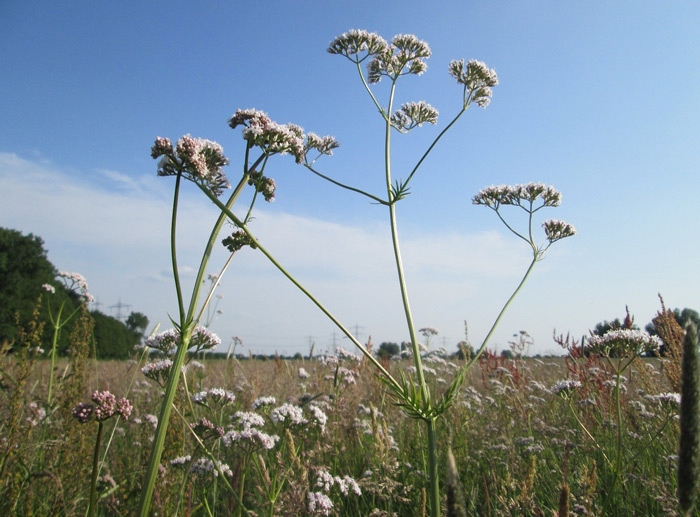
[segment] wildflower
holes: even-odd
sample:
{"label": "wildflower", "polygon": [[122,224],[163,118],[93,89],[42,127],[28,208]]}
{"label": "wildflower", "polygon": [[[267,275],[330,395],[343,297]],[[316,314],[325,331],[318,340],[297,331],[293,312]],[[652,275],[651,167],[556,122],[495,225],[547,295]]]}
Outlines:
{"label": "wildflower", "polygon": [[308,511],[312,513],[318,512],[328,516],[330,511],[333,507],[333,504],[329,497],[321,492],[310,492],[307,494],[308,500]]}
{"label": "wildflower", "polygon": [[[357,30],[353,29],[335,38],[329,45],[327,51],[332,54],[342,55],[358,63],[368,56],[387,51],[388,47],[387,43],[382,37],[375,33],[370,33],[364,30]],[[360,59],[356,56],[362,52],[368,53]],[[354,59],[349,56],[355,56]]]}
{"label": "wildflower", "polygon": [[205,418],[201,418],[199,421],[191,423],[190,427],[195,433],[198,436],[203,440],[205,439],[222,437],[224,434],[224,428],[215,426],[212,422]]}
{"label": "wildflower", "polygon": [[231,420],[237,420],[238,425],[246,429],[253,427],[262,427],[265,425],[265,421],[263,417],[257,413],[251,412],[247,412],[237,411],[231,418]]}
{"label": "wildflower", "polygon": [[378,83],[384,75],[394,80],[400,76],[408,74],[421,75],[426,71],[427,65],[424,60],[431,56],[431,51],[427,43],[412,35],[405,35],[399,34],[394,37],[388,47],[375,55],[368,65],[368,82],[373,83]]}
{"label": "wildflower", "polygon": [[545,221],[542,225],[548,240],[552,243],[567,237],[573,236],[577,234],[577,232],[573,225],[555,219]]}
{"label": "wildflower", "polygon": [[485,63],[475,60],[469,60],[466,65],[463,59],[451,61],[449,65],[449,73],[456,79],[459,84],[463,84],[468,95],[465,96],[465,106],[475,101],[479,107],[485,108],[490,104],[490,100],[492,96],[492,87],[498,85],[498,78],[494,69],[489,69]]}
{"label": "wildflower", "polygon": [[336,139],[331,136],[320,137],[313,132],[309,132],[306,138],[306,142],[304,150],[305,160],[308,165],[313,165],[315,159],[309,162],[308,155],[311,150],[316,150],[319,154],[317,158],[323,155],[327,155],[329,156],[333,155],[333,150],[339,147],[340,145]]}
{"label": "wildflower", "polygon": [[271,396],[267,397],[260,397],[255,400],[252,404],[252,409],[255,410],[259,408],[268,406],[276,404],[276,398]]}
{"label": "wildflower", "polygon": [[[172,360],[166,359],[147,364],[140,371],[148,378],[163,385],[167,380],[173,364]],[[180,370],[184,373],[184,367]]]}
{"label": "wildflower", "polygon": [[151,157],[154,159],[164,155],[169,155],[173,154],[173,147],[171,142],[169,138],[157,137],[154,144],[151,149]]}
{"label": "wildflower", "polygon": [[419,329],[419,331],[424,337],[429,338],[431,337],[439,334],[439,332],[436,328],[432,327],[427,327]]}
{"label": "wildflower", "polygon": [[401,109],[396,111],[391,117],[391,121],[394,126],[401,131],[408,131],[416,127],[422,126],[426,122],[434,125],[437,123],[438,111],[429,104],[423,101],[418,102],[410,102],[402,105]]}
{"label": "wildflower", "polygon": [[551,387],[550,391],[554,394],[560,395],[566,397],[572,393],[577,389],[582,387],[581,381],[565,379],[557,382]]}
{"label": "wildflower", "polygon": [[237,444],[245,448],[253,448],[253,449],[261,447],[268,450],[272,449],[279,440],[279,436],[275,435],[269,435],[254,427],[249,427],[242,430],[233,430],[226,433],[223,437],[223,441],[224,445],[229,446]]}
{"label": "wildflower", "polygon": [[156,415],[150,414],[146,414],[143,418],[144,420],[152,425],[154,429],[157,427],[158,423],[158,418]]}
{"label": "wildflower", "polygon": [[496,210],[502,205],[508,205],[523,206],[523,202],[527,202],[531,206],[537,199],[541,199],[543,203],[541,206],[556,207],[560,205],[561,201],[561,194],[557,190],[550,186],[546,186],[541,183],[531,183],[525,184],[517,184],[513,186],[504,185],[487,187],[481,190],[473,199],[473,204],[487,206]]}
{"label": "wildflower", "polygon": [[678,393],[662,393],[657,395],[650,395],[646,397],[647,399],[655,402],[663,406],[674,408],[679,408],[681,400],[681,395]]}
{"label": "wildflower", "polygon": [[272,202],[275,200],[276,184],[274,179],[265,176],[258,172],[252,172],[248,181],[248,184],[255,187],[257,192],[261,193],[267,202]]}
{"label": "wildflower", "polygon": [[309,410],[311,411],[312,415],[311,420],[321,431],[321,433],[325,433],[325,428],[328,418],[324,411],[319,407],[314,404],[309,406]]}
{"label": "wildflower", "polygon": [[207,458],[200,458],[194,462],[190,468],[190,471],[195,474],[202,476],[207,476],[218,477],[220,471],[225,475],[231,477],[233,473],[229,466],[217,460],[216,467],[213,461]]}
{"label": "wildflower", "polygon": [[303,417],[302,409],[300,407],[289,404],[285,404],[272,410],[270,417],[274,423],[287,423],[291,425],[303,425],[309,422]]}
{"label": "wildflower", "polygon": [[301,379],[306,379],[310,376],[306,369],[302,367],[299,367],[298,372],[298,377]]}
{"label": "wildflower", "polygon": [[206,391],[201,391],[195,394],[192,398],[195,403],[205,406],[209,406],[208,400],[215,404],[218,404],[222,406],[229,404],[235,401],[235,395],[233,392],[219,388],[213,388]]}
{"label": "wildflower", "polygon": [[[171,328],[156,335],[148,338],[145,341],[146,346],[160,351],[166,355],[172,355],[179,345],[181,339],[181,335],[179,331]],[[204,327],[198,325],[192,332],[188,349],[194,348],[196,352],[216,348],[221,342],[220,338]]]}
{"label": "wildflower", "polygon": [[293,124],[279,124],[271,120],[264,112],[253,109],[244,110],[238,109],[229,121],[229,126],[233,129],[240,125],[244,126],[242,133],[243,138],[251,144],[259,147],[269,154],[285,154],[289,153],[294,156],[297,163],[302,163],[305,150],[303,129]]}
{"label": "wildflower", "polygon": [[89,294],[87,281],[83,276],[78,273],[72,273],[64,271],[59,271],[58,275],[69,290],[75,292],[81,299],[85,303],[94,301],[94,297]]}
{"label": "wildflower", "polygon": [[223,153],[223,148],[216,142],[200,138],[194,138],[187,134],[178,140],[174,149],[169,139],[158,137],[151,149],[151,155],[154,159],[162,157],[158,164],[157,175],[162,176],[168,176],[181,174],[186,178],[209,190],[217,196],[231,186],[221,168],[229,164],[229,160]]}
{"label": "wildflower", "polygon": [[81,423],[86,423],[92,418],[94,409],[92,405],[83,403],[79,403],[72,409],[72,413],[73,417],[77,419]]}
{"label": "wildflower", "polygon": [[117,401],[116,410],[115,412],[120,415],[123,419],[127,420],[133,411],[133,407],[128,399],[122,397]]}
{"label": "wildflower", "polygon": [[336,369],[337,376],[345,383],[349,385],[351,384],[355,384],[356,380],[357,372],[341,366]]}
{"label": "wildflower", "polygon": [[52,294],[56,293],[55,292],[55,287],[49,284],[43,284],[42,287],[43,290]]}
{"label": "wildflower", "polygon": [[586,341],[586,346],[591,352],[595,352],[610,357],[620,357],[630,355],[636,356],[646,353],[652,353],[656,351],[664,344],[658,336],[652,336],[645,332],[629,329],[614,329],[607,332],[602,336],[592,336]]}
{"label": "wildflower", "polygon": [[336,353],[339,358],[344,359],[348,359],[352,361],[358,362],[362,362],[362,358],[358,355],[348,351],[341,347],[336,347]]}
{"label": "wildflower", "polygon": [[170,465],[173,466],[182,466],[191,461],[192,458],[190,454],[185,456],[180,456],[170,460]]}

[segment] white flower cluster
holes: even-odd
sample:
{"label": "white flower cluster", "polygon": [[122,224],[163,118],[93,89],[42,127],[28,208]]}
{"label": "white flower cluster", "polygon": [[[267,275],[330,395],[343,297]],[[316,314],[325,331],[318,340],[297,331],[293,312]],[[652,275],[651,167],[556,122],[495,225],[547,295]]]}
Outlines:
{"label": "white flower cluster", "polygon": [[577,234],[577,232],[574,226],[561,220],[554,219],[543,222],[542,226],[549,242],[552,243],[567,237],[573,236]]}
{"label": "white flower cluster", "polygon": [[[358,54],[366,52],[370,56],[381,52],[385,52],[388,48],[388,44],[382,37],[375,33],[370,33],[365,30],[359,30],[353,29],[335,38],[329,45],[327,51],[332,54],[343,55],[356,62],[362,61],[366,56],[359,58]],[[352,59],[350,56],[356,56]]]}
{"label": "white flower cluster", "polygon": [[461,60],[453,60],[449,65],[449,73],[456,79],[459,84],[463,84],[468,95],[465,93],[465,106],[472,102],[476,102],[478,106],[485,108],[489,105],[492,95],[492,87],[498,85],[498,78],[495,70],[489,69],[485,63],[475,60],[469,60],[466,65],[463,59]]}
{"label": "white flower cluster", "polygon": [[[177,329],[172,328],[150,337],[145,340],[145,345],[151,348],[158,350],[166,355],[172,355],[176,350],[180,343],[181,335]],[[194,349],[197,351],[207,350],[215,348],[222,343],[220,338],[206,328],[198,325],[192,332],[189,344],[188,349]]]}
{"label": "white flower cluster", "polygon": [[221,406],[226,405],[235,401],[235,395],[233,392],[219,388],[213,388],[206,391],[201,391],[193,395],[192,398],[193,402],[208,407],[210,402]]}
{"label": "white flower cluster", "polygon": [[[150,363],[141,368],[141,372],[148,378],[160,384],[164,384],[167,380],[174,362],[169,359],[165,359]],[[181,372],[185,373],[185,368],[181,367]]]}
{"label": "white flower cluster", "polygon": [[232,422],[235,420],[238,425],[244,429],[248,429],[252,427],[262,427],[266,424],[263,416],[253,412],[249,412],[237,411],[231,418]]}
{"label": "white flower cluster", "polygon": [[304,425],[309,422],[303,416],[303,410],[299,407],[286,403],[274,409],[270,412],[270,417],[274,423],[285,423],[289,425]]}
{"label": "white flower cluster", "polygon": [[252,406],[253,411],[262,407],[270,406],[276,404],[276,398],[272,396],[263,396],[265,397],[260,397],[253,401]]}
{"label": "white flower cluster", "polygon": [[570,379],[565,379],[556,382],[551,388],[550,391],[554,394],[564,395],[569,394],[575,390],[581,388],[583,384],[579,381]]}
{"label": "white flower cluster", "polygon": [[400,76],[409,74],[422,75],[428,67],[425,61],[431,54],[430,48],[426,42],[418,39],[415,35],[407,35],[399,34],[394,37],[389,45],[382,51],[377,53],[369,63],[367,68],[368,72],[368,82],[373,83],[378,83],[384,75],[394,80]]}
{"label": "white flower cluster", "polygon": [[319,469],[317,473],[316,487],[322,489],[325,493],[329,493],[334,486],[337,486],[341,493],[345,496],[348,496],[351,490],[355,495],[360,496],[362,495],[361,489],[355,480],[351,477],[346,475],[342,477],[337,476],[333,476],[324,469]]}
{"label": "white flower cluster", "polygon": [[663,341],[657,336],[652,336],[645,332],[631,329],[614,329],[607,332],[602,336],[591,336],[586,343],[586,347],[595,352],[612,357],[618,357],[630,355],[640,355],[644,353],[654,353],[663,345]]}
{"label": "white flower cluster", "polygon": [[[64,271],[59,271],[57,276],[63,281],[69,290],[76,292],[83,302],[85,303],[94,302],[94,297],[88,293],[88,285],[86,280],[80,273],[72,273]],[[45,286],[44,290],[48,290]]]}
{"label": "white flower cluster", "polygon": [[481,190],[473,199],[473,204],[487,206],[496,209],[501,205],[510,205],[523,206],[523,201],[531,204],[535,202],[539,197],[543,202],[542,206],[555,207],[559,206],[562,198],[561,193],[551,186],[547,186],[541,183],[536,183],[532,182],[527,184],[505,185],[487,187]]}
{"label": "white flower cluster", "polygon": [[241,430],[236,430],[228,431],[222,438],[224,445],[229,447],[236,444],[248,450],[253,449],[257,449],[261,447],[268,450],[272,449],[279,440],[279,436],[275,435],[269,435],[254,427],[248,427]]}
{"label": "white flower cluster", "polygon": [[217,460],[217,466],[208,458],[200,458],[192,463],[190,470],[193,473],[202,476],[209,476],[218,477],[219,473],[219,469],[226,476],[232,477],[233,473],[229,466]]}
{"label": "white flower cluster", "polygon": [[411,102],[403,104],[400,110],[398,110],[391,116],[391,124],[401,131],[408,131],[416,127],[422,126],[425,122],[436,125],[439,111],[424,101],[418,102]]}

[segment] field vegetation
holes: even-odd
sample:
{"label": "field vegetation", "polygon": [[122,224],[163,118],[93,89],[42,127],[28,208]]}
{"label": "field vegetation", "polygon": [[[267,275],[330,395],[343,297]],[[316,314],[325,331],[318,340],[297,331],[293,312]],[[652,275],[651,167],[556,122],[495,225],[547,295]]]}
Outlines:
{"label": "field vegetation", "polygon": [[[216,359],[188,356],[162,455],[151,511],[155,515],[334,515],[413,516],[426,514],[424,427],[401,410],[365,358],[339,348],[335,354],[297,360]],[[526,333],[512,344],[512,359],[487,353],[471,369],[450,410],[440,421],[440,482],[445,488],[442,513],[452,515],[672,515],[678,512],[677,478],[680,353],[669,354],[666,358],[610,357],[588,352],[572,339],[560,338],[566,357],[538,359],[520,356]],[[34,352],[38,329],[31,322],[18,332],[20,346],[2,361],[2,456],[0,460],[0,512],[9,515],[83,515],[89,510],[97,515],[132,515],[137,512],[167,372],[151,368],[160,360],[142,351],[129,361],[97,361],[90,357],[91,316],[84,311],[72,331],[74,353],[54,364],[54,401],[47,403],[47,382],[52,364]],[[429,350],[422,355],[429,388],[433,393],[442,393],[465,361],[442,350]],[[390,372],[411,371],[412,360],[399,355],[382,361]],[[129,400],[128,412],[115,401],[105,403],[104,391]],[[75,407],[90,407],[94,416],[83,420]]]}

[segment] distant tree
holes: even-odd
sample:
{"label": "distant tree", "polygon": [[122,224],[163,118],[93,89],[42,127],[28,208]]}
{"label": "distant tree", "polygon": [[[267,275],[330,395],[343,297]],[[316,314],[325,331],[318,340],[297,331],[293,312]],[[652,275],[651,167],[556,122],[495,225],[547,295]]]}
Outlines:
{"label": "distant tree", "polygon": [[639,327],[633,323],[633,319],[628,316],[622,322],[618,317],[612,321],[608,321],[606,320],[597,324],[596,325],[592,332],[595,335],[602,336],[611,330],[628,329],[639,330]]}
{"label": "distant tree", "polygon": [[389,358],[395,355],[398,355],[400,351],[400,347],[397,343],[389,342],[384,342],[380,344],[377,354],[378,358]]}
{"label": "distant tree", "polygon": [[139,312],[131,312],[127,318],[125,323],[128,331],[133,335],[135,341],[134,346],[140,342],[144,335],[149,323],[147,316]]}
{"label": "distant tree", "polygon": [[96,355],[98,359],[125,359],[129,357],[132,352],[134,346],[140,342],[141,336],[137,331],[132,330],[120,320],[104,314],[98,311],[92,311],[92,316],[95,321],[94,335],[96,348]]}
{"label": "distant tree", "polygon": [[513,359],[514,357],[514,355],[512,351],[508,349],[503,349],[500,354],[503,359]]}
{"label": "distant tree", "polygon": [[19,231],[4,228],[0,228],[0,342],[4,340],[12,341],[16,333],[15,313],[19,314],[20,321],[27,321],[31,316],[32,311],[42,291],[42,285],[52,283],[56,275],[56,270],[47,257],[42,238],[30,234],[25,236]]}

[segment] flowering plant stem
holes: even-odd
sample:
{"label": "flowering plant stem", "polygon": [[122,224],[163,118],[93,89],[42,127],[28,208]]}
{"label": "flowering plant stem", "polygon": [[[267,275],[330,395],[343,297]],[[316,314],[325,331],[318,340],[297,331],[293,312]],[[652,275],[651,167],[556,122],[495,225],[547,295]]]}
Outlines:
{"label": "flowering plant stem", "polygon": [[[207,266],[215,243],[226,218],[225,214],[220,214],[212,230],[200,263],[188,309],[186,313],[177,264],[176,241],[176,233],[179,195],[183,171],[179,171],[176,177],[171,224],[171,257],[178,304],[179,322],[176,326],[181,334],[178,346],[168,378],[152,448],[147,472],[141,496],[140,509],[139,514],[143,517],[148,515],[173,404],[185,359],[193,331],[197,324],[205,307],[201,309],[200,313],[195,317],[200,292]],[[226,206],[229,210],[237,199],[247,180],[247,170],[243,178],[230,197]],[[212,296],[207,296],[205,306],[210,300]]]}
{"label": "flowering plant stem", "polygon": [[103,422],[98,420],[98,429],[94,451],[90,489],[90,496],[88,512],[88,516],[91,517],[97,515],[96,485],[99,467],[99,452],[103,430]]}
{"label": "flowering plant stem", "polygon": [[54,374],[57,352],[57,347],[61,329],[66,325],[79,310],[80,306],[73,311],[66,319],[62,321],[61,318],[65,305],[65,301],[60,307],[55,320],[52,314],[50,303],[48,306],[50,320],[54,330],[53,335],[52,342],[51,359],[49,377],[49,381],[47,399],[47,407],[51,407],[53,400],[53,394]]}

